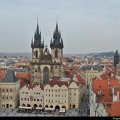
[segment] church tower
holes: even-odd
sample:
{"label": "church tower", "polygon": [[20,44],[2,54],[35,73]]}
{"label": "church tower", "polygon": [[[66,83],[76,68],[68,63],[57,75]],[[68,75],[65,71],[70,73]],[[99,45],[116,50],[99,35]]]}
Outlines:
{"label": "church tower", "polygon": [[41,32],[39,32],[39,27],[37,22],[37,26],[34,36],[34,42],[33,39],[31,43],[32,53],[32,62],[31,63],[32,69],[31,73],[32,71],[31,76],[32,74],[31,78],[31,82],[35,83],[38,84],[36,83],[41,83],[40,76],[40,68],[39,63],[41,58],[43,54],[44,44],[44,40],[42,43],[41,38]]}
{"label": "church tower", "polygon": [[118,66],[116,65],[119,64],[119,56],[118,51],[117,49],[114,55],[114,67]]}
{"label": "church tower", "polygon": [[51,53],[50,53],[48,48],[46,44],[45,49],[44,47],[44,40],[42,43],[41,38],[41,32],[39,32],[39,27],[37,22],[37,27],[34,36],[34,42],[33,39],[31,43],[32,53],[32,57],[31,68],[32,66],[31,73],[31,82],[34,84],[41,84],[39,83],[47,84],[49,82],[50,78],[56,77],[59,78],[61,77],[63,72],[62,73],[63,68],[62,66],[63,50],[63,40],[62,40],[60,32],[58,30],[58,24],[56,24],[56,26],[55,30],[53,34],[53,41],[52,39],[50,43]]}
{"label": "church tower", "polygon": [[60,31],[58,29],[58,25],[56,22],[56,27],[54,32],[53,35],[53,41],[51,38],[50,46],[51,50],[52,64],[52,77],[61,77],[62,62],[63,54],[63,46],[64,48],[63,44],[63,40],[62,40]]}

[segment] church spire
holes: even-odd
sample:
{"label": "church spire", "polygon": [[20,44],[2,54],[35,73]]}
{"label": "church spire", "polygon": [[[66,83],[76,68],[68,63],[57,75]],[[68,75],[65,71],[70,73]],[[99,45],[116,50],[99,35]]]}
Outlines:
{"label": "church spire", "polygon": [[36,48],[44,48],[44,45],[41,41],[41,31],[39,31],[38,18],[37,19],[37,26],[34,36],[34,40],[32,44],[31,42],[31,47]]}
{"label": "church spire", "polygon": [[33,46],[33,39],[32,37],[31,44],[31,49]]}
{"label": "church spire", "polygon": [[[58,30],[58,22],[56,22],[56,27],[54,33],[53,33],[53,41],[51,39],[50,46],[52,49],[54,46],[56,48],[58,47],[58,48],[63,48],[63,45],[62,45],[63,43],[61,44],[61,34],[60,31]],[[62,42],[63,42],[63,41]]]}
{"label": "church spire", "polygon": [[118,66],[116,65],[119,64],[119,54],[117,49],[114,55],[114,67]]}

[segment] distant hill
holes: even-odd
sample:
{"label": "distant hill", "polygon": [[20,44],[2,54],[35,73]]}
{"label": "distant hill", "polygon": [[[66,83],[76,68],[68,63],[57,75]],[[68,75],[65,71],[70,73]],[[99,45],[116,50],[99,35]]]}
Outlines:
{"label": "distant hill", "polygon": [[[95,56],[95,55],[103,57],[102,56],[110,57],[114,56],[114,52],[101,52],[99,53],[94,53],[80,54],[64,54],[64,56]],[[6,53],[2,52],[4,53],[0,53],[0,56],[16,56],[21,57],[19,56],[27,57],[31,58],[32,57],[32,53]]]}
{"label": "distant hill", "polygon": [[17,56],[18,57],[22,56],[23,57],[27,57],[31,58],[32,57],[32,53],[0,53],[0,56],[7,56],[11,57],[12,55],[12,57]]}
{"label": "distant hill", "polygon": [[110,57],[114,56],[114,52],[103,52],[99,53],[89,53],[85,55],[88,56],[95,56],[96,55],[101,57],[106,56],[106,57]]}

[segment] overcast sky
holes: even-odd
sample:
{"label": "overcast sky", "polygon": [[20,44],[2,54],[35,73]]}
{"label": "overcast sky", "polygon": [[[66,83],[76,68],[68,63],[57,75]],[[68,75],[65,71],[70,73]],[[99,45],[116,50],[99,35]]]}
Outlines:
{"label": "overcast sky", "polygon": [[92,52],[115,51],[117,48],[120,52],[120,0],[0,0],[0,52],[31,52],[31,40],[34,35],[36,29],[37,23],[37,16],[38,18],[39,26],[42,34],[42,38],[44,38],[45,44],[49,45],[55,29],[55,25],[58,17],[58,21],[59,29],[61,32],[64,44],[64,53],[88,53]]}

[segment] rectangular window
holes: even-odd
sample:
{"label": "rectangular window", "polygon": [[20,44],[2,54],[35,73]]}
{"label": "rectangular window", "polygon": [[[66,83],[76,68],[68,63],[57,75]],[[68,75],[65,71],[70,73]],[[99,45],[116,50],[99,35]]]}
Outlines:
{"label": "rectangular window", "polygon": [[42,98],[41,101],[42,103]]}
{"label": "rectangular window", "polygon": [[26,98],[23,99],[26,101]]}
{"label": "rectangular window", "polygon": [[23,100],[23,98],[20,99]]}
{"label": "rectangular window", "polygon": [[36,100],[39,101],[39,99]]}
{"label": "rectangular window", "polygon": [[29,97],[28,100],[29,102]]}
{"label": "rectangular window", "polygon": [[33,100],[36,101],[36,99]]}
{"label": "rectangular window", "polygon": [[10,89],[10,92],[12,92],[12,89]]}

